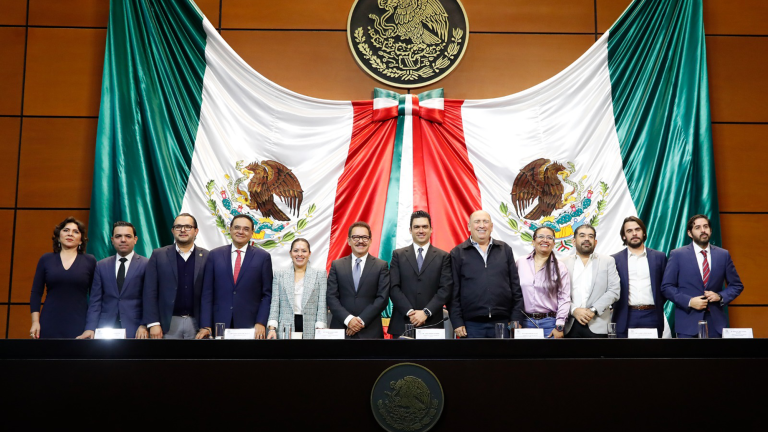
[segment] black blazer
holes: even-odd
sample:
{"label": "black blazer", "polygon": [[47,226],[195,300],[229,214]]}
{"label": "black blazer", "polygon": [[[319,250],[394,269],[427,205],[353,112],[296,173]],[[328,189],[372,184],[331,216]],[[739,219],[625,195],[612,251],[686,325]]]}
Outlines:
{"label": "black blazer", "polygon": [[[175,244],[153,250],[145,271],[143,301],[143,324],[149,324],[159,322],[165,334],[169,331],[172,317],[178,284],[178,271]],[[194,249],[195,259],[194,278],[193,313],[199,325],[201,296],[205,264],[208,256],[208,250],[195,245]]]}
{"label": "black blazer", "polygon": [[[652,291],[655,306],[656,320],[656,325],[660,338],[664,330],[664,308],[666,300],[662,294],[661,289],[662,282],[667,262],[667,256],[662,252],[646,247]],[[617,323],[617,332],[622,333],[628,332],[628,310],[629,288],[628,263],[628,251],[627,248],[613,255],[620,280],[620,296],[613,306],[612,322]]]}
{"label": "black blazer", "polygon": [[327,287],[327,303],[332,315],[330,329],[347,329],[343,322],[349,315],[358,316],[363,320],[365,327],[351,338],[382,339],[384,335],[381,318],[381,314],[388,302],[390,284],[388,264],[368,253],[357,292],[355,292],[352,271],[352,259],[351,255],[333,261],[329,273]]}
{"label": "black blazer", "polygon": [[393,303],[393,312],[388,332],[393,335],[400,335],[405,331],[406,315],[410,309],[417,310],[429,309],[433,315],[425,321],[425,326],[440,322],[443,318],[442,308],[449,300],[453,285],[450,254],[430,244],[429,248],[425,254],[421,272],[419,272],[413,245],[398,249],[394,251],[390,265],[391,299]]}

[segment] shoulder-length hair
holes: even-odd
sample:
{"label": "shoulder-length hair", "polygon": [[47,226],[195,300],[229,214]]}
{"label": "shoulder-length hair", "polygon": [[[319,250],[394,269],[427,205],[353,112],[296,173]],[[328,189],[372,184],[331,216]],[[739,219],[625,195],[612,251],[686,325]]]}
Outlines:
{"label": "shoulder-length hair", "polygon": [[61,232],[67,224],[72,223],[76,224],[81,234],[81,245],[78,246],[77,250],[78,254],[84,254],[88,240],[86,227],[84,223],[71,216],[55,226],[52,239],[53,243],[53,253],[60,253],[62,249],[59,238]]}

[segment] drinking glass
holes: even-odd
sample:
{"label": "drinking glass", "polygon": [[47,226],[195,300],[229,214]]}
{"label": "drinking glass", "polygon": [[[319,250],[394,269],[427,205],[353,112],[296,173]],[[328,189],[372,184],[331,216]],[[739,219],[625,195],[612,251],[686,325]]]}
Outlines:
{"label": "drinking glass", "polygon": [[409,323],[405,324],[405,330],[403,334],[403,337],[408,338],[415,339],[415,334],[414,325]]}
{"label": "drinking glass", "polygon": [[283,326],[282,331],[283,329],[282,335],[282,339],[288,340],[291,339],[292,333],[292,326],[289,324],[287,324]]}
{"label": "drinking glass", "polygon": [[215,339],[224,339],[225,325],[225,323],[215,323]]}
{"label": "drinking glass", "polygon": [[617,338],[616,325],[616,323],[608,323],[608,325],[607,334],[608,338]]}
{"label": "drinking glass", "polygon": [[709,338],[708,333],[708,324],[706,320],[700,320],[698,323],[698,338],[700,339],[704,339]]}
{"label": "drinking glass", "polygon": [[505,336],[505,331],[506,323],[496,323],[495,326],[495,338],[499,339],[503,339]]}

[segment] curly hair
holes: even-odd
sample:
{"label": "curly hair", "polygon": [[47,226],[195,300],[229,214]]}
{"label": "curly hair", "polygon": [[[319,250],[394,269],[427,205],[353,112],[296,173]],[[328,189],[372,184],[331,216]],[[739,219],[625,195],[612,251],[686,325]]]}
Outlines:
{"label": "curly hair", "polygon": [[61,232],[67,224],[72,223],[76,224],[81,234],[81,245],[79,245],[77,250],[78,254],[84,254],[88,240],[86,227],[84,223],[71,216],[55,226],[52,239],[53,243],[53,253],[60,253],[62,249],[60,242],[60,234]]}

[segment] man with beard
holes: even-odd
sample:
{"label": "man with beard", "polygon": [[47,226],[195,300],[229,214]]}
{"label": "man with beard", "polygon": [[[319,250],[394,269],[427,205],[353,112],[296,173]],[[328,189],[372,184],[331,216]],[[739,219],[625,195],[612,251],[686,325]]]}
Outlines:
{"label": "man with beard", "polygon": [[[675,304],[675,325],[678,338],[691,338],[698,336],[698,321],[703,320],[708,321],[709,338],[719,338],[728,322],[724,307],[735,299],[744,289],[728,251],[708,243],[712,233],[709,219],[705,215],[697,214],[689,219],[687,226],[687,234],[693,240],[692,244],[673,250],[670,254],[669,261],[663,278],[662,289],[663,295]],[[723,288],[726,282],[728,287]]]}
{"label": "man with beard", "polygon": [[594,249],[597,243],[595,228],[587,223],[575,228],[574,241],[577,253],[567,257],[563,260],[571,278],[571,314],[565,328],[567,338],[602,338],[607,337],[607,328],[610,318],[608,311],[609,307],[619,298],[620,290],[620,282],[613,256],[594,254]]}
{"label": "man with beard", "polygon": [[664,331],[664,305],[665,299],[661,293],[661,285],[667,261],[666,255],[662,252],[647,248],[644,244],[647,238],[647,229],[642,220],[635,216],[631,216],[624,219],[620,232],[620,237],[627,248],[613,255],[620,280],[620,298],[614,305],[612,317],[612,322],[616,323],[618,338],[628,338],[628,328],[656,328],[660,338]]}

